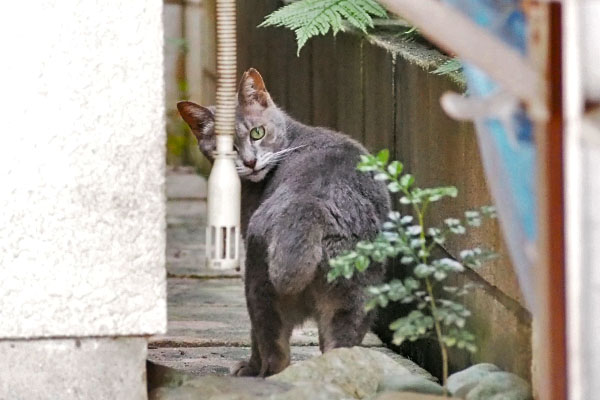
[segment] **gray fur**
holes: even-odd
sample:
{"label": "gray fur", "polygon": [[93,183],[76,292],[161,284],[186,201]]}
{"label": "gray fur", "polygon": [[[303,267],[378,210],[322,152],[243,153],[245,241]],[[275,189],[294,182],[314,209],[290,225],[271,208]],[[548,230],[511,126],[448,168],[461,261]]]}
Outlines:
{"label": "gray fur", "polygon": [[[359,155],[367,153],[362,146],[345,135],[323,128],[306,126],[290,118],[273,103],[258,72],[250,70],[245,73],[240,85],[237,132],[235,142],[239,155],[236,165],[242,180],[242,230],[247,250],[245,288],[248,309],[252,325],[252,355],[249,361],[240,364],[233,374],[267,376],[280,371],[290,363],[289,342],[293,327],[312,317],[319,326],[319,343],[322,351],[361,344],[374,316],[364,310],[366,286],[381,281],[384,267],[375,264],[362,274],[357,274],[350,280],[343,279],[327,284],[328,260],[353,247],[359,240],[372,239],[377,233],[389,210],[390,202],[385,185],[356,170]],[[211,110],[186,102],[178,105],[180,111],[199,139],[200,149],[212,159],[209,140],[214,140],[214,132],[204,129],[213,125]],[[267,132],[263,139],[254,141],[249,138],[249,130],[262,124]],[[257,159],[256,166],[252,169],[243,164],[251,159]],[[203,121],[195,121],[194,116],[201,116]]]}

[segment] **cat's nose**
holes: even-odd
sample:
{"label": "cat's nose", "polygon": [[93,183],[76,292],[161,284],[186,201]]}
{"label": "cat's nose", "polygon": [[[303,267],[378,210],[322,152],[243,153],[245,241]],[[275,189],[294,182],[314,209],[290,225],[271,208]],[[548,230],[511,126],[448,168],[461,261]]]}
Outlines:
{"label": "cat's nose", "polygon": [[257,160],[255,159],[250,159],[252,160],[244,161],[243,160],[244,165],[251,169],[254,169]]}

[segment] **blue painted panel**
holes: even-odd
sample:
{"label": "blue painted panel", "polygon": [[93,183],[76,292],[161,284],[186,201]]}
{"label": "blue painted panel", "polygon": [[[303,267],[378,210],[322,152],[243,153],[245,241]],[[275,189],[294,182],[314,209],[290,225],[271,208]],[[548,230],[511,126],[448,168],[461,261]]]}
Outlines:
{"label": "blue painted panel", "polygon": [[[531,122],[523,109],[517,109],[509,119],[502,120],[491,118],[476,122],[477,134],[488,181],[497,206],[503,231],[527,305],[531,310],[535,309],[534,294],[535,243],[537,234],[536,185],[536,151]],[[446,0],[447,3],[459,9],[480,25],[523,54],[527,52],[527,22],[519,1],[477,0]],[[478,97],[490,96],[499,90],[499,86],[482,71],[472,65],[463,63],[464,71],[466,77],[469,96]]]}

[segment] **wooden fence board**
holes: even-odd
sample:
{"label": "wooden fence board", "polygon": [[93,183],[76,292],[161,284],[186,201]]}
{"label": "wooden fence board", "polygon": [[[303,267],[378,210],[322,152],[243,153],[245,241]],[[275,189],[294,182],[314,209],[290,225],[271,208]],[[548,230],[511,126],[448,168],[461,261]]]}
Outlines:
{"label": "wooden fence board", "polygon": [[312,124],[312,43],[309,42],[303,49],[300,57],[296,57],[296,46],[291,32],[282,32],[278,34],[286,35],[289,39],[293,50],[293,54],[287,54],[288,59],[287,80],[288,87],[287,100],[288,105],[287,110],[290,115],[301,122],[307,124]]}
{"label": "wooden fence board", "polygon": [[363,51],[364,107],[365,129],[365,145],[370,152],[376,152],[384,148],[390,149],[392,158],[394,155],[395,142],[394,128],[395,109],[394,76],[394,62],[390,53],[379,47],[371,44],[365,43]]}
{"label": "wooden fence board", "polygon": [[[288,61],[291,57],[295,57],[289,31],[282,28],[255,28],[266,32],[267,65],[265,70],[260,70],[269,91],[272,97],[277,104],[285,110],[288,105],[288,83],[287,75]],[[281,0],[265,0],[263,11],[265,15],[277,9],[281,4]]]}
{"label": "wooden fence board", "polygon": [[338,62],[335,57],[335,40],[331,36],[323,37],[321,36],[313,40],[312,46],[312,121],[313,125],[328,127],[335,129],[337,121],[336,111],[337,97],[337,83],[336,66]]}
{"label": "wooden fence board", "polygon": [[362,60],[362,51],[364,38],[354,35],[345,35],[339,34],[336,38],[335,55],[336,65],[335,63],[337,88],[336,105],[337,105],[336,128],[341,131],[349,135],[360,142],[364,142],[364,112]]}

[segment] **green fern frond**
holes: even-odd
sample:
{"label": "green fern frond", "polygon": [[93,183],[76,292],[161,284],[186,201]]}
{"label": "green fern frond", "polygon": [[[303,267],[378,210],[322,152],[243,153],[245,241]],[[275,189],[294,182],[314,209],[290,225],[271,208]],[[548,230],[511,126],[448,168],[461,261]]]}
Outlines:
{"label": "green fern frond", "polygon": [[373,27],[373,21],[371,15],[382,18],[387,17],[386,11],[374,0],[299,0],[281,8],[268,15],[258,27],[275,26],[285,27],[295,31],[299,54],[301,49],[311,37],[327,34],[331,29],[335,36],[343,27],[344,19],[357,28],[365,32],[369,27]]}
{"label": "green fern frond", "polygon": [[462,71],[462,65],[459,59],[457,58],[453,58],[446,61],[431,73],[439,75],[445,75],[449,74],[453,72],[458,72]]}

